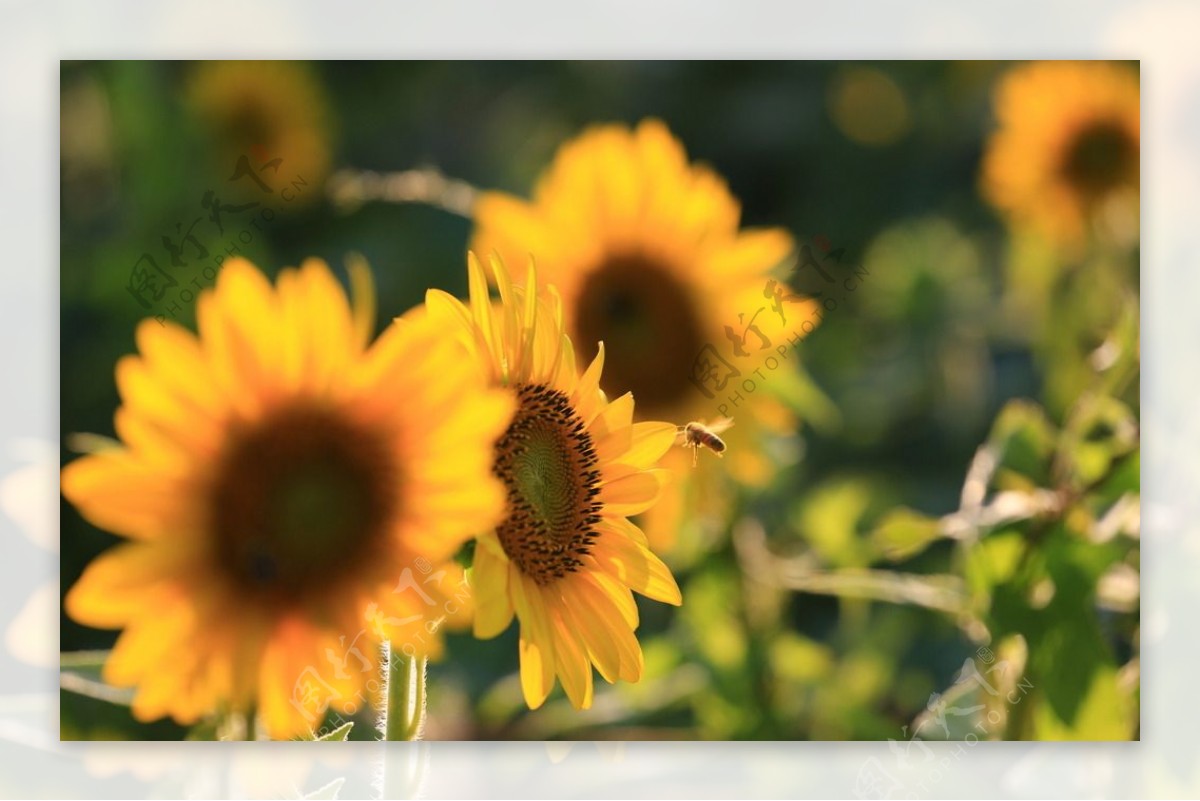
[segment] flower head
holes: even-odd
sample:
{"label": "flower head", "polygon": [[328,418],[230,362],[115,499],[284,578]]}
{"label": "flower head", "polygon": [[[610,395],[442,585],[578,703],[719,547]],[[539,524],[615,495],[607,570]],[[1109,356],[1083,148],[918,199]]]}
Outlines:
{"label": "flower head", "polygon": [[484,386],[477,372],[458,357],[456,343],[435,327],[415,321],[391,327],[368,348],[374,318],[369,276],[364,265],[354,275],[362,296],[352,308],[327,266],[314,260],[281,272],[275,286],[244,259],[225,264],[214,289],[199,295],[197,336],[175,325],[144,321],[137,330],[138,355],[122,358],[115,371],[122,402],[114,422],[121,445],[77,459],[62,470],[62,492],[91,523],[128,539],[91,563],[65,599],[67,613],[85,625],[124,629],[105,667],[105,679],[118,686],[137,686],[132,712],[141,720],[169,715],[186,724],[216,710],[257,711],[273,738],[303,734],[332,702],[346,709],[366,703],[380,639],[387,638],[413,652],[436,655],[440,644],[425,625],[442,614],[438,586],[404,581],[414,568],[446,566],[468,538],[497,521],[504,508],[503,488],[491,474],[492,444],[511,418],[511,399]]}
{"label": "flower head", "polygon": [[[296,180],[319,187],[328,173],[331,159],[331,126],[327,100],[319,80],[307,65],[284,61],[207,61],[196,64],[189,77],[186,100],[213,138],[216,153],[224,170],[230,168],[242,158],[246,158],[257,176],[246,180],[246,187],[252,180],[270,184]],[[321,194],[311,190],[293,192],[289,202],[305,203]],[[268,186],[270,191],[279,191],[279,186]]]}
{"label": "flower head", "polygon": [[1016,222],[1031,224],[1065,247],[1078,247],[1098,216],[1115,217],[1136,229],[1140,166],[1140,94],[1137,73],[1124,65],[1096,62],[1048,62],[1019,66],[1006,75],[996,91],[995,108],[999,126],[987,145],[983,164],[982,181],[985,197]]}
{"label": "flower head", "polygon": [[[741,381],[729,381],[740,357],[780,355],[773,350],[800,336],[802,323],[814,321],[814,305],[770,277],[794,250],[793,238],[783,229],[740,229],[740,207],[721,177],[707,167],[690,163],[682,146],[661,122],[647,119],[633,130],[617,125],[594,126],[563,146],[527,201],[501,192],[484,193],[475,207],[474,251],[497,252],[511,264],[535,256],[542,267],[540,278],[561,292],[565,325],[581,362],[595,358],[603,341],[608,357],[602,387],[613,397],[632,391],[641,417],[685,422],[724,416],[719,406]],[[724,467],[737,479],[754,484],[769,476],[760,447],[741,445],[755,441],[765,426],[783,433],[795,427],[792,415],[766,391],[739,406]],[[688,484],[712,465],[708,459],[694,472],[690,456],[678,448],[665,461],[676,477],[648,524],[652,542],[666,549],[673,541]],[[700,366],[708,362],[722,373],[709,380]]]}
{"label": "flower head", "polygon": [[500,260],[491,261],[501,300],[493,306],[482,268],[471,255],[469,306],[436,289],[427,293],[428,316],[457,329],[468,353],[491,384],[508,388],[517,400],[517,412],[496,445],[493,470],[506,487],[508,503],[505,519],[478,539],[472,570],[476,635],[488,639],[507,629],[515,613],[520,623],[521,677],[525,700],[534,709],[543,702],[558,678],[575,708],[590,707],[593,693],[592,664],[608,682],[640,680],[643,662],[635,633],[639,615],[630,590],[675,605],[682,599],[667,567],[649,550],[644,534],[626,518],[655,504],[666,475],[653,466],[676,439],[676,426],[666,422],[633,422],[634,400],[628,392],[610,403],[599,387],[605,360],[603,345],[582,375],[576,371],[575,353],[563,327],[561,303],[552,287],[539,290],[532,263],[523,286],[514,285]]}

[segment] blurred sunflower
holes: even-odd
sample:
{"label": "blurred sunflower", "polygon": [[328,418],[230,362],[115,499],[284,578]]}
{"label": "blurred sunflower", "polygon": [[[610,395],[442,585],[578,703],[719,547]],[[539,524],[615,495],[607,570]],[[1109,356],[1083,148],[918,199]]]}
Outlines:
{"label": "blurred sunflower", "polygon": [[132,713],[143,721],[169,714],[185,725],[212,711],[257,712],[272,738],[304,734],[331,701],[361,706],[381,638],[410,644],[413,652],[437,656],[439,644],[425,626],[441,607],[435,587],[424,586],[426,597],[398,590],[406,567],[446,564],[467,539],[499,520],[504,510],[504,489],[491,473],[492,445],[511,419],[512,399],[485,387],[452,338],[428,324],[393,325],[368,348],[373,324],[373,293],[366,265],[353,266],[354,306],[324,264],[315,260],[281,271],[275,288],[249,262],[234,259],[222,269],[215,288],[198,297],[198,337],[175,325],[144,321],[137,330],[138,355],[124,357],[115,370],[122,402],[114,421],[121,444],[76,460],[62,469],[62,492],[92,524],[130,539],[92,562],[64,599],[68,614],[85,625],[124,629],[104,668],[104,678],[116,686],[137,686]]}
{"label": "blurred sunflower", "polygon": [[[723,352],[727,364],[738,355],[780,345],[814,313],[815,305],[797,298],[772,310],[769,275],[793,253],[794,241],[784,229],[740,230],[740,206],[721,177],[706,167],[689,163],[682,144],[658,120],[645,120],[633,130],[617,125],[593,127],[563,146],[537,183],[531,202],[499,192],[483,193],[475,207],[474,251],[496,252],[509,262],[535,256],[545,268],[541,278],[560,289],[566,326],[581,362],[595,358],[602,340],[610,358],[601,387],[612,396],[633,392],[641,418],[685,421],[716,418],[724,395],[708,394],[695,381],[698,359],[707,348]],[[783,434],[795,430],[794,415],[765,391],[738,405],[724,467],[740,482],[764,483],[772,474],[759,439],[764,428]],[[666,550],[674,544],[693,480],[705,484],[704,498],[711,502],[719,490],[714,459],[702,460],[700,470],[693,470],[691,455],[678,447],[663,462],[675,475],[660,503],[644,521],[654,547]],[[741,354],[730,343],[736,337],[746,342]],[[742,363],[752,371],[759,363]]]}
{"label": "blurred sunflower", "polygon": [[[282,61],[206,61],[195,64],[188,81],[186,99],[200,121],[208,127],[216,146],[216,155],[222,168],[232,168],[242,156],[249,159],[266,184],[271,185],[271,174],[263,169],[264,165],[279,159],[274,171],[291,178],[298,177],[318,188],[328,173],[331,160],[331,118],[321,83],[306,64]],[[295,201],[301,203],[319,195],[318,190],[295,193]]]}
{"label": "blurred sunflower", "polygon": [[1137,234],[1140,169],[1140,95],[1138,75],[1127,66],[1098,62],[1049,62],[1020,66],[1006,75],[995,93],[995,111],[999,127],[988,142],[982,166],[982,188],[987,199],[1016,222],[1030,223],[1059,244],[1071,248],[1081,246],[1093,222],[1099,220],[1128,240]]}
{"label": "blurred sunflower", "polygon": [[474,631],[479,638],[492,638],[508,627],[515,613],[520,623],[520,673],[525,700],[532,709],[541,705],[559,677],[574,707],[589,708],[593,693],[592,664],[608,682],[639,681],[644,663],[635,632],[639,614],[631,591],[677,606],[682,598],[671,572],[649,549],[644,533],[626,518],[650,508],[659,497],[666,474],[653,466],[675,441],[676,426],[660,422],[633,423],[634,401],[628,392],[610,403],[598,387],[605,361],[603,344],[583,375],[578,374],[572,344],[564,331],[561,302],[552,286],[538,291],[537,277],[531,262],[524,287],[514,286],[501,260],[490,262],[501,297],[496,307],[488,296],[488,281],[473,254],[469,258],[470,307],[441,291],[428,291],[425,305],[430,318],[459,331],[474,362],[492,385],[510,388],[519,403],[513,421],[496,444],[494,470],[507,489],[507,517],[477,541],[472,569],[475,608]]}

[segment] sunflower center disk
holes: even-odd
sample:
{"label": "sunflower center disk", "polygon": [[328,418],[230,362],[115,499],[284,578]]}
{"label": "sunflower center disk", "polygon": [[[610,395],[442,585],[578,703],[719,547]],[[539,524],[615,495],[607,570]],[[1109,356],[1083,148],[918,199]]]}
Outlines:
{"label": "sunflower center disk", "polygon": [[398,474],[383,444],[332,410],[304,407],[285,409],[236,437],[222,458],[212,490],[211,506],[218,560],[235,580],[256,592],[283,600],[294,599],[313,589],[319,590],[359,564],[370,549],[386,540],[386,525],[395,513]]}
{"label": "sunflower center disk", "polygon": [[1112,189],[1131,177],[1137,150],[1132,138],[1117,123],[1101,122],[1086,128],[1077,135],[1067,150],[1062,166],[1062,175],[1081,193],[1091,196],[1099,196]]}
{"label": "sunflower center disk", "polygon": [[578,568],[595,537],[592,527],[599,519],[599,473],[591,438],[563,392],[541,385],[522,385],[518,390],[519,408],[513,421],[498,444],[494,470],[507,487],[508,518],[496,529],[503,549],[520,570],[544,586]]}
{"label": "sunflower center disk", "polygon": [[704,330],[694,301],[687,289],[674,275],[653,259],[634,255],[611,258],[587,278],[579,296],[575,341],[587,361],[594,359],[600,341],[604,342],[607,354],[603,387],[612,398],[632,390],[643,418],[651,419],[666,417],[686,401],[694,389],[689,378],[693,363],[704,344]]}

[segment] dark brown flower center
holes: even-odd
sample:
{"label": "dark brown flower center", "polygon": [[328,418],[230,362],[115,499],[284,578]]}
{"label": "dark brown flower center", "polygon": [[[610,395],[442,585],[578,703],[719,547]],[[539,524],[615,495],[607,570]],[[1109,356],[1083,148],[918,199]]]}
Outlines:
{"label": "dark brown flower center", "polygon": [[251,93],[242,97],[230,110],[224,122],[223,134],[227,143],[243,148],[261,147],[273,152],[279,139],[280,127],[277,120],[272,119],[269,109],[264,106],[260,98]]}
{"label": "dark brown flower center", "polygon": [[211,495],[211,523],[217,546],[217,558],[226,571],[250,591],[278,601],[292,601],[340,579],[385,542],[388,524],[398,510],[398,469],[382,441],[331,409],[301,405],[279,410],[260,423],[234,434],[219,464]]}
{"label": "dark brown flower center", "polygon": [[589,361],[595,356],[600,341],[604,342],[607,353],[602,387],[612,398],[632,390],[641,418],[671,417],[693,390],[689,377],[693,363],[704,344],[704,329],[694,302],[687,289],[676,277],[654,260],[640,255],[612,257],[586,279],[578,300],[574,341],[582,359]]}
{"label": "dark brown flower center", "polygon": [[1100,121],[1082,129],[1075,137],[1066,151],[1061,168],[1063,177],[1081,194],[1089,199],[1094,199],[1124,183],[1137,178],[1138,152],[1137,144],[1122,126],[1113,121]]}
{"label": "dark brown flower center", "polygon": [[518,388],[519,409],[498,445],[494,471],[507,487],[508,515],[497,531],[503,550],[521,571],[543,586],[577,569],[595,538],[594,524],[599,521],[599,472],[592,440],[565,393],[542,385],[523,385]]}

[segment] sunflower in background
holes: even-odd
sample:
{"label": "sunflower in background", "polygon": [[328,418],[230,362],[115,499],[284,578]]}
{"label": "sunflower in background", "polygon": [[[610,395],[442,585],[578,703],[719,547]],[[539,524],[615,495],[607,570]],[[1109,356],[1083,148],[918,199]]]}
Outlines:
{"label": "sunflower in background", "polygon": [[631,590],[666,603],[680,605],[682,596],[670,571],[650,550],[644,533],[626,517],[648,510],[659,498],[666,475],[654,466],[675,440],[676,427],[668,422],[633,422],[634,400],[628,392],[610,403],[599,387],[606,360],[603,345],[582,375],[576,369],[575,352],[564,330],[562,304],[552,286],[539,288],[532,262],[523,286],[514,286],[501,260],[490,262],[501,300],[494,306],[482,268],[472,254],[469,258],[469,306],[438,289],[427,292],[426,313],[444,330],[456,331],[480,374],[493,386],[509,388],[518,401],[513,421],[496,444],[494,471],[504,482],[508,501],[507,515],[493,530],[478,537],[471,573],[475,607],[474,632],[479,638],[494,638],[508,627],[515,613],[520,625],[520,673],[524,697],[530,709],[540,707],[558,678],[575,709],[590,708],[593,696],[592,664],[608,682],[641,680],[643,653],[634,634],[639,615]]}
{"label": "sunflower in background", "polygon": [[[678,424],[717,417],[723,397],[708,397],[694,380],[698,356],[710,345],[732,361],[730,331],[740,337],[751,320],[764,339],[751,332],[744,353],[752,354],[765,340],[779,346],[805,320],[815,316],[809,301],[786,303],[787,327],[767,305],[766,294],[771,274],[793,253],[794,241],[784,229],[740,230],[740,206],[721,177],[707,167],[691,164],[681,144],[659,120],[645,120],[633,130],[617,125],[595,126],[561,147],[549,169],[539,178],[530,201],[499,192],[483,193],[474,209],[473,249],[517,264],[533,255],[543,267],[541,278],[561,292],[565,325],[581,362],[593,360],[604,342],[608,368],[600,385],[612,398],[632,391],[640,419],[668,419]],[[690,453],[676,447],[663,462],[674,475],[661,503],[643,519],[652,544],[663,551],[674,545],[687,508],[720,507],[724,488],[713,459],[707,459],[694,471]],[[764,429],[783,434],[794,432],[795,416],[768,392],[759,392],[731,412],[736,421],[722,468],[743,483],[761,484],[771,477],[771,466],[758,439]]]}
{"label": "sunflower in background", "polygon": [[[256,170],[279,158],[278,171],[289,176],[298,176],[318,189],[328,174],[331,160],[331,117],[321,84],[308,65],[282,61],[211,61],[195,63],[187,81],[186,101],[215,142],[215,156],[222,167],[232,169],[240,157],[248,158]],[[296,192],[296,200],[302,203],[321,194],[315,191]]]}
{"label": "sunflower in background", "polygon": [[987,145],[981,174],[984,196],[1016,223],[1031,226],[1070,252],[1078,252],[1095,230],[1119,242],[1129,243],[1137,239],[1140,168],[1140,93],[1137,72],[1125,65],[1097,62],[1045,62],[1018,67],[1005,76],[995,94],[995,111],[999,126]]}
{"label": "sunflower in background", "polygon": [[437,655],[440,645],[428,626],[454,587],[423,584],[423,593],[402,591],[396,581],[413,567],[448,565],[464,541],[501,518],[504,490],[491,473],[492,444],[511,419],[512,400],[504,393],[486,388],[474,367],[458,357],[458,343],[431,325],[392,326],[369,347],[375,306],[366,264],[351,265],[356,298],[353,308],[325,264],[314,260],[280,273],[275,287],[246,260],[232,260],[198,301],[198,337],[177,326],[147,320],[136,330],[139,355],[122,358],[115,371],[122,402],[114,422],[121,444],[80,458],[62,469],[62,492],[92,524],[128,539],[91,563],[64,599],[67,613],[86,626],[124,629],[103,669],[106,682],[137,687],[131,710],[140,721],[170,715],[185,725],[213,712],[256,713],[272,738],[304,735],[330,704],[343,713],[368,701],[381,638],[407,645],[406,653]]}

